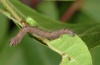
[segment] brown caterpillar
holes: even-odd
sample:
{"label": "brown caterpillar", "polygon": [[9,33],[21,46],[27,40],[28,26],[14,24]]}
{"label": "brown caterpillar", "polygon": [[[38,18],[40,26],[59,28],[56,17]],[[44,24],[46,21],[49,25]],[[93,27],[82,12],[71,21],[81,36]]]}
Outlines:
{"label": "brown caterpillar", "polygon": [[73,36],[76,34],[74,33],[70,30],[65,28],[66,29],[62,29],[55,31],[51,32],[47,32],[42,30],[35,27],[29,26],[25,26],[27,27],[23,27],[15,37],[10,40],[10,46],[16,45],[16,44],[20,43],[21,40],[26,33],[29,32],[29,33],[34,35],[34,34],[38,36],[52,40],[53,39],[59,38],[61,36],[59,35],[66,34],[71,34]]}

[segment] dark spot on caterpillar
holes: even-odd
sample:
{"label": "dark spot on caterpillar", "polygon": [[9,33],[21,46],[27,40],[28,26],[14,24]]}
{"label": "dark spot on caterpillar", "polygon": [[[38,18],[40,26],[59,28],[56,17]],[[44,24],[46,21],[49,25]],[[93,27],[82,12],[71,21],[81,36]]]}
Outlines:
{"label": "dark spot on caterpillar", "polygon": [[71,34],[73,36],[76,34],[71,31],[72,30],[66,29],[62,29],[55,31],[51,32],[47,32],[42,30],[35,27],[29,26],[25,26],[27,27],[23,27],[15,37],[10,40],[10,46],[16,45],[16,44],[20,43],[20,42],[24,35],[28,32],[33,35],[35,34],[36,35],[44,38],[51,39],[49,40],[55,39],[60,37],[60,35],[65,34]]}

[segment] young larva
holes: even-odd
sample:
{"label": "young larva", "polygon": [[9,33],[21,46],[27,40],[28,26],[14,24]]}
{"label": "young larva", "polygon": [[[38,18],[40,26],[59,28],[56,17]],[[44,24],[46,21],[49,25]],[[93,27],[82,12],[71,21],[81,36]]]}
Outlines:
{"label": "young larva", "polygon": [[21,40],[26,33],[29,32],[30,34],[34,34],[38,36],[52,40],[53,39],[59,38],[61,36],[59,35],[66,34],[71,34],[73,36],[76,34],[71,31],[72,30],[66,29],[62,29],[55,31],[51,32],[47,32],[43,30],[39,29],[35,27],[29,26],[25,26],[27,27],[23,27],[15,37],[10,40],[10,46],[16,45],[16,44],[20,43]]}

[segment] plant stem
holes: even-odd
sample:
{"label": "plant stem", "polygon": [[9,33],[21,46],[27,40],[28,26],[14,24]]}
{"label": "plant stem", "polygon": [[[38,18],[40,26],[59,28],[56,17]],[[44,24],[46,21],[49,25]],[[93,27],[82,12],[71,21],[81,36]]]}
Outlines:
{"label": "plant stem", "polygon": [[26,24],[22,21],[22,20],[16,13],[13,9],[8,3],[10,1],[6,0],[1,0],[2,3],[6,8],[9,12],[14,18],[15,19],[16,19],[18,23],[20,23],[23,28]]}
{"label": "plant stem", "polygon": [[76,0],[69,8],[69,9],[65,11],[65,12],[60,19],[60,21],[65,22],[66,20],[67,22],[69,18],[79,9],[83,2],[83,0]]}

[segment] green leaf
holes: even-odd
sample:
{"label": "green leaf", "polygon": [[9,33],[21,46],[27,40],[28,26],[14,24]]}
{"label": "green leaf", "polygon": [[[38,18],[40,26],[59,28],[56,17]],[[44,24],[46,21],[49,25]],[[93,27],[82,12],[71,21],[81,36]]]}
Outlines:
{"label": "green leaf", "polygon": [[99,2],[100,4],[100,0],[86,0],[86,2],[85,0],[82,8],[83,13],[84,12],[89,16],[98,22],[100,21],[100,8],[97,6],[100,6]]}
{"label": "green leaf", "polygon": [[0,20],[1,18],[0,23],[0,30],[2,30],[0,33],[0,42],[2,40],[3,36],[5,36],[6,33],[8,28],[7,18],[3,15],[0,13]]}
{"label": "green leaf", "polygon": [[56,4],[56,2],[54,1],[42,1],[36,8],[37,11],[53,19],[58,19],[58,10]]}
{"label": "green leaf", "polygon": [[[0,14],[0,31],[1,29],[0,36],[0,41],[4,40],[2,39],[5,35],[7,31],[8,27],[8,22],[6,21],[8,21],[6,17],[1,13]],[[0,2],[0,9],[4,9],[2,5],[1,4]]]}
{"label": "green leaf", "polygon": [[76,35],[75,37],[70,37],[72,36],[66,34],[64,35],[63,35],[59,38],[52,41],[48,41],[48,40],[45,41],[49,47],[53,50],[57,52],[61,55],[62,55],[62,61],[60,65],[92,65],[92,61],[91,56],[89,52],[88,48],[82,40]]}
{"label": "green leaf", "polygon": [[[7,31],[8,27],[8,21],[7,23],[8,19],[1,13],[0,14],[0,54],[5,44],[4,41],[5,43],[6,39],[7,34],[6,34],[8,30]],[[1,4],[0,2],[0,9],[4,9],[2,5]]]}

